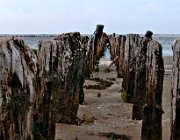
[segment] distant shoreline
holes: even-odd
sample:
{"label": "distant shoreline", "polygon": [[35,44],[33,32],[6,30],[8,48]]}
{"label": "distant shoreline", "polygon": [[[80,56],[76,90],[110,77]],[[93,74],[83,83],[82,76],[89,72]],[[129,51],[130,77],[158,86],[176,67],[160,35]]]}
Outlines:
{"label": "distant shoreline", "polygon": [[[12,36],[19,37],[55,37],[61,34],[63,33],[61,33],[59,34],[0,34],[0,37],[8,37]],[[180,34],[153,34],[153,37],[180,37]],[[80,34],[83,36],[90,36],[94,33],[90,34]],[[115,34],[118,35],[127,35],[125,34]],[[139,34],[140,36],[144,36],[144,34]],[[127,33],[130,34],[132,33]],[[109,33],[108,35],[110,35]]]}
{"label": "distant shoreline", "polygon": [[55,37],[58,35],[56,34],[0,34],[0,37],[9,37],[13,36],[18,37]]}
{"label": "distant shoreline", "polygon": [[[23,38],[23,39],[25,42],[26,43],[32,48],[36,48],[39,40],[44,40],[42,39],[47,40],[52,39],[58,36],[60,34],[0,34],[0,37],[13,37],[11,36],[18,37]],[[172,56],[173,54],[171,47],[171,44],[172,46],[174,40],[178,38],[180,38],[180,34],[154,34],[153,36],[153,40],[155,40],[159,42],[163,47],[163,56]],[[86,36],[90,37],[93,35],[91,34],[81,34],[81,36]],[[140,36],[145,36],[142,34],[140,34]],[[121,34],[116,34],[116,36],[120,35]]]}

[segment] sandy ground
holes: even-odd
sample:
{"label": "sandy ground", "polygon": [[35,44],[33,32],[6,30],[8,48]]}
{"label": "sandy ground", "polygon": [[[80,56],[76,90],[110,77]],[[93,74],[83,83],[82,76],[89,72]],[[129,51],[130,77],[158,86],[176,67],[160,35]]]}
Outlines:
{"label": "sandy ground", "polygon": [[[105,73],[103,67],[101,67],[100,72],[93,73],[93,76],[105,79],[105,80],[109,80],[109,78],[115,78],[115,81],[111,81],[115,84],[108,88],[103,90],[85,89],[85,104],[80,106],[78,112],[78,117],[82,119],[84,114],[90,120],[83,123],[79,126],[75,125],[63,124],[56,124],[56,140],[105,140],[109,139],[101,135],[101,133],[112,132],[119,134],[124,134],[130,136],[132,140],[140,140],[141,134],[141,125],[142,121],[131,120],[132,112],[132,104],[123,103],[121,99],[120,92],[122,80],[121,78],[117,78],[116,70],[112,68],[110,73]],[[172,57],[164,57],[165,67],[164,83],[163,94],[163,107],[164,111],[162,124],[163,128],[162,135],[163,133],[163,140],[169,140],[170,136],[170,109],[171,105],[170,100],[171,95],[170,91],[171,85],[171,77],[172,61]],[[99,84],[94,81],[86,80],[85,85],[94,84]],[[100,97],[97,96],[99,93]]]}

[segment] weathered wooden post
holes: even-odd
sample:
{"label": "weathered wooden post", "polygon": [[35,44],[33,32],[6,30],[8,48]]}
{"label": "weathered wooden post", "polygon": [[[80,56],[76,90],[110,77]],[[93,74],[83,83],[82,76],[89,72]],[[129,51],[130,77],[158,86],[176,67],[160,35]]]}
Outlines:
{"label": "weathered wooden post", "polygon": [[124,58],[123,75],[123,80],[122,87],[123,89],[126,93],[126,102],[130,102],[131,104],[133,101],[134,95],[133,91],[134,92],[135,77],[136,61],[136,56],[135,52],[138,45],[138,41],[140,37],[138,34],[128,34],[127,37],[125,49],[124,55],[125,54]]}
{"label": "weathered wooden post", "polygon": [[138,44],[135,50],[136,62],[135,77],[135,81],[133,95],[134,93],[133,106],[133,110],[132,119],[140,120],[142,119],[143,111],[143,107],[145,103],[146,91],[146,61],[147,45],[150,40],[152,40],[153,31],[147,31],[145,35],[145,37],[139,37],[137,44]]}
{"label": "weathered wooden post", "polygon": [[118,36],[119,48],[119,57],[118,62],[119,60],[118,64],[119,62],[118,76],[119,77],[123,77],[123,71],[124,67],[123,69],[124,64],[125,50],[126,40],[126,36],[124,35],[120,35]]}
{"label": "weathered wooden post", "polygon": [[146,69],[146,103],[143,108],[142,128],[142,134],[141,139],[144,140],[161,140],[162,138],[162,116],[163,112],[162,105],[162,95],[163,85],[164,69],[164,65],[162,55],[162,46],[156,41],[150,41],[147,46],[147,50]]}
{"label": "weathered wooden post", "polygon": [[180,138],[180,81],[179,83],[180,77],[180,72],[179,74],[180,68],[180,40],[175,40],[172,46],[173,50],[173,61],[172,78],[172,87],[171,94],[172,92],[171,105],[171,140],[179,140]]}
{"label": "weathered wooden post", "polygon": [[[90,47],[88,43],[89,41],[89,37],[85,36],[81,37],[81,44],[80,44],[82,49],[82,53],[81,60],[80,59],[82,66],[82,75],[80,76],[80,80],[78,90],[77,92],[79,92],[79,104],[83,104],[84,100],[84,92],[83,88],[85,87],[83,87],[85,80],[89,75],[92,71],[92,67],[91,69],[92,63],[91,65],[87,65],[88,63],[88,54],[91,53]],[[89,61],[92,60],[91,58]],[[91,55],[92,57],[92,54]]]}
{"label": "weathered wooden post", "polygon": [[113,61],[111,65],[110,66],[114,63],[116,67],[116,70],[118,74],[116,75],[119,75],[119,61],[118,61],[120,57],[120,51],[119,40],[117,39],[120,39],[116,37],[115,33],[111,34],[113,35],[108,36],[109,40],[110,50],[111,60]]}
{"label": "weathered wooden post", "polygon": [[90,39],[89,37],[88,44],[86,52],[87,53],[86,60],[87,61],[86,64],[86,68],[85,73],[87,74],[85,74],[87,78],[90,78],[90,76],[93,71],[94,65],[94,48],[95,50],[94,45],[94,38],[91,37]]}
{"label": "weathered wooden post", "polygon": [[111,35],[108,37],[109,39],[110,48],[111,60],[113,60],[116,67],[117,75],[118,77],[122,77],[123,76],[123,72],[124,56],[125,44],[126,40],[126,36],[122,35],[119,35],[117,38],[114,33],[113,35]]}
{"label": "weathered wooden post", "polygon": [[34,140],[33,133],[33,107],[35,95],[35,84],[36,62],[36,57],[34,53],[30,49],[28,46],[26,46],[23,40],[12,37],[12,38],[5,37],[0,39],[0,140]]}
{"label": "weathered wooden post", "polygon": [[81,86],[81,77],[83,74],[82,68],[83,68],[84,59],[82,59],[84,56],[84,51],[80,44],[80,33],[66,33],[68,34],[63,34],[57,37],[56,40],[48,41],[42,41],[39,43],[38,54],[38,58],[37,81],[37,93],[36,100],[34,117],[35,139],[40,139],[44,138],[49,140],[54,139],[55,133],[55,125],[56,121],[60,122],[69,123],[75,123],[76,119],[77,112],[79,105],[79,90]]}
{"label": "weathered wooden post", "polygon": [[98,63],[100,59],[104,54],[105,47],[107,42],[108,44],[109,39],[108,41],[108,37],[106,33],[103,33],[100,39],[99,45],[97,47],[97,57],[96,55]]}
{"label": "weathered wooden post", "polygon": [[[104,25],[97,25],[96,27],[96,31],[94,33],[95,37],[94,38],[94,50],[93,55],[94,53],[93,60],[93,70],[98,71],[99,71],[98,64],[99,64],[99,60],[102,55],[101,54],[102,51],[104,51],[104,47],[102,43],[102,37],[103,35],[104,36],[104,32],[103,34]],[[104,37],[103,37],[103,41],[104,39]]]}
{"label": "weathered wooden post", "polygon": [[135,69],[135,80],[133,93],[134,95],[133,104],[133,108],[132,119],[135,120],[140,120],[142,119],[143,107],[145,103],[146,91],[146,58],[147,46],[147,42],[143,37],[139,37],[137,40],[137,45],[135,49],[136,64]]}
{"label": "weathered wooden post", "polygon": [[115,33],[113,33],[113,34],[108,36],[109,40],[110,48],[111,60],[114,60],[115,59],[117,55],[119,55],[117,51],[119,50],[119,48],[118,44],[119,46],[118,41],[116,37]]}
{"label": "weathered wooden post", "polygon": [[85,60],[82,60],[82,56],[84,55],[84,52],[82,47],[80,43],[81,43],[80,33],[76,32],[74,33],[68,33],[58,36],[56,40],[61,42],[63,44],[59,47],[63,48],[59,55],[60,56],[62,57],[62,61],[60,62],[62,69],[61,76],[63,80],[61,84],[61,91],[59,95],[58,105],[57,112],[57,116],[56,118],[57,122],[70,123],[75,123],[77,115],[77,111],[79,106],[79,94],[78,90],[79,84],[81,80],[81,76],[83,75],[83,64]]}
{"label": "weathered wooden post", "polygon": [[64,80],[62,76],[63,67],[62,66],[63,57],[61,54],[63,53],[64,49],[62,43],[59,41],[40,41],[38,47],[38,57],[37,78],[37,91],[35,108],[34,115],[34,135],[36,140],[40,139],[44,139],[53,140],[55,136],[56,111],[57,107],[58,98],[59,98],[61,91],[61,84]]}

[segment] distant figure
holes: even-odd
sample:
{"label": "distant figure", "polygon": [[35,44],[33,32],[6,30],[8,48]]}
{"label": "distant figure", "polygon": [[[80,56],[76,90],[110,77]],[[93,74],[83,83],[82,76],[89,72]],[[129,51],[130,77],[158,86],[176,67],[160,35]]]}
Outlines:
{"label": "distant figure", "polygon": [[146,39],[152,40],[152,38],[153,32],[149,30],[147,30],[145,36]]}

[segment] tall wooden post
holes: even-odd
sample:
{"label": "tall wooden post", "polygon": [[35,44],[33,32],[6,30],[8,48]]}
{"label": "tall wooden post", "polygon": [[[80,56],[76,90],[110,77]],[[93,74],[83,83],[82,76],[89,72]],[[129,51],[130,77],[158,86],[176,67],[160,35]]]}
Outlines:
{"label": "tall wooden post", "polygon": [[95,42],[94,38],[90,37],[92,38],[89,38],[86,50],[87,55],[86,53],[86,65],[85,69],[86,67],[85,74],[88,79],[89,77],[90,79],[90,76],[94,69],[94,48],[95,50],[94,45],[94,40]]}
{"label": "tall wooden post", "polygon": [[82,54],[80,62],[82,65],[82,73],[80,77],[80,80],[78,90],[77,92],[79,92],[79,104],[83,104],[84,100],[84,89],[83,91],[84,87],[83,86],[86,78],[87,78],[92,71],[91,66],[93,65],[87,65],[89,60],[88,59],[88,54],[91,53],[92,49],[91,51],[90,47],[88,43],[89,41],[89,37],[85,36],[81,37],[81,42]]}
{"label": "tall wooden post", "polygon": [[146,69],[146,103],[143,108],[142,128],[142,135],[141,139],[144,140],[161,140],[162,138],[162,116],[163,112],[162,105],[162,93],[163,87],[164,69],[164,65],[162,55],[162,46],[156,41],[150,41],[147,46],[147,50]]}
{"label": "tall wooden post", "polygon": [[40,42],[39,43],[38,54],[37,85],[37,91],[35,108],[34,117],[34,132],[35,138],[36,140],[40,139],[44,139],[53,140],[55,136],[55,132],[56,114],[58,98],[59,98],[61,91],[61,87],[62,83],[64,80],[62,77],[62,65],[63,57],[61,54],[63,51],[62,43],[57,41],[42,41]]}
{"label": "tall wooden post", "polygon": [[111,60],[114,60],[115,59],[117,55],[119,55],[117,51],[119,50],[119,46],[118,41],[115,35],[115,33],[113,33],[113,34],[108,36],[109,40],[110,48]]}
{"label": "tall wooden post", "polygon": [[103,50],[104,52],[104,47],[102,43],[103,43],[102,40],[103,39],[104,41],[104,36],[105,36],[103,32],[104,26],[105,25],[97,25],[96,28],[96,30],[94,34],[95,38],[94,39],[94,50],[93,55],[94,53],[93,60],[93,68],[95,71],[99,71],[98,64],[99,66],[99,60],[102,55]]}
{"label": "tall wooden post", "polygon": [[171,140],[179,140],[180,138],[180,81],[179,83],[180,77],[180,40],[175,40],[172,46],[173,50],[173,61],[172,78],[172,88],[171,92],[172,96],[171,101]]}
{"label": "tall wooden post", "polygon": [[0,38],[0,140],[34,140],[33,133],[33,109],[35,94],[36,94],[35,89],[35,84],[36,62],[36,57],[29,47],[25,45],[24,41],[20,39],[4,37],[5,38]]}
{"label": "tall wooden post", "polygon": [[134,89],[133,93],[134,95],[133,104],[133,108],[132,119],[135,120],[141,120],[142,118],[143,111],[143,107],[145,103],[146,91],[146,58],[147,46],[147,42],[144,38],[140,37],[139,38],[137,41],[137,45],[138,44],[136,48],[135,49],[136,63],[135,74]]}
{"label": "tall wooden post", "polygon": [[56,40],[61,42],[60,48],[64,49],[60,52],[59,56],[62,57],[60,64],[62,64],[59,66],[63,68],[62,69],[61,76],[63,80],[61,84],[61,91],[59,95],[60,96],[59,98],[57,112],[57,122],[70,123],[75,123],[77,115],[77,113],[79,105],[79,94],[78,90],[80,82],[81,82],[81,78],[83,75],[83,69],[84,65],[83,64],[85,60],[82,60],[82,56],[84,55],[84,50],[81,46],[81,40],[80,33],[76,32],[74,33],[68,33],[60,35]]}
{"label": "tall wooden post", "polygon": [[111,59],[112,61],[115,60],[114,65],[115,63],[117,74],[117,75],[119,78],[123,76],[123,72],[124,56],[125,46],[126,40],[126,36],[122,35],[120,35],[116,37],[114,33],[113,35],[108,36],[109,40],[110,48]]}
{"label": "tall wooden post", "polygon": [[80,33],[69,33],[63,34],[59,36],[54,40],[50,41],[42,41],[39,43],[38,54],[38,60],[37,83],[37,91],[35,109],[34,117],[35,135],[35,139],[39,139],[44,138],[49,140],[54,139],[55,135],[55,125],[56,121],[66,123],[75,123],[76,119],[77,112],[79,105],[79,96],[80,88],[82,88],[84,78],[82,78],[83,74],[84,61],[85,53],[83,45],[81,45],[80,37]]}
{"label": "tall wooden post", "polygon": [[127,95],[126,96],[126,101],[131,103],[133,102],[134,94],[133,95],[134,90],[135,78],[136,60],[136,53],[135,55],[136,48],[138,45],[138,41],[140,36],[137,34],[128,34],[127,37],[125,51],[124,61],[124,65],[123,69],[124,68],[122,88],[124,89]]}
{"label": "tall wooden post", "polygon": [[124,67],[124,63],[125,51],[126,40],[126,36],[124,35],[120,35],[118,36],[119,48],[119,57],[118,62],[119,60],[118,64],[119,62],[118,76],[119,77],[123,77],[124,71],[123,72]]}

